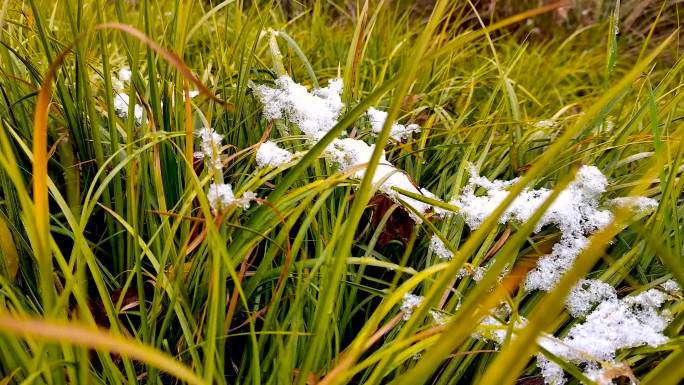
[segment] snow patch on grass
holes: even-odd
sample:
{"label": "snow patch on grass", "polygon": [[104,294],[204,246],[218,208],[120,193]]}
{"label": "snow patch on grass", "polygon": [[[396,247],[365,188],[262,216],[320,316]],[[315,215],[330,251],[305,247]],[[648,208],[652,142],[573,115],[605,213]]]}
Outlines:
{"label": "snow patch on grass", "polygon": [[220,158],[221,148],[221,144],[224,137],[216,132],[213,128],[207,127],[197,130],[196,135],[201,139],[200,144],[200,151],[194,152],[194,158],[199,159],[206,159],[211,166],[212,167],[217,170],[221,170],[223,166]]}
{"label": "snow patch on grass", "polygon": [[453,258],[452,252],[448,249],[444,243],[437,235],[433,235],[431,238],[429,247],[431,251],[441,259],[444,260],[449,260]]}
{"label": "snow patch on grass", "polygon": [[573,317],[579,317],[587,315],[595,306],[607,300],[617,300],[617,294],[614,288],[610,285],[602,281],[596,280],[583,279],[575,285],[569,294],[566,300],[566,307]]}
{"label": "snow patch on grass", "polygon": [[260,145],[256,153],[256,161],[259,168],[271,167],[276,168],[291,161],[294,157],[294,154],[286,150],[281,148],[275,143],[271,141],[266,141]]}
{"label": "snow patch on grass", "polygon": [[[610,365],[615,365],[616,352],[621,349],[643,346],[657,347],[667,342],[668,338],[663,333],[671,318],[670,312],[658,310],[669,296],[659,290],[652,289],[639,294],[618,299],[611,297],[601,302],[595,310],[588,314],[585,321],[572,327],[565,338],[559,339],[548,336],[538,339],[539,344],[557,357],[575,364],[583,364],[595,372],[601,362],[606,362]],[[562,369],[540,354],[538,358],[538,365],[541,369],[546,383],[558,385],[566,383]]]}
{"label": "snow patch on grass", "polygon": [[409,320],[412,315],[414,309],[421,305],[421,304],[425,297],[415,295],[408,293],[404,295],[400,309],[403,313],[402,319]]}
{"label": "snow patch on grass", "polygon": [[344,105],[341,100],[341,96],[343,84],[341,79],[332,79],[327,86],[310,92],[302,85],[295,82],[288,76],[280,76],[275,82],[274,89],[265,85],[251,86],[255,94],[262,104],[264,117],[269,120],[280,119],[286,119],[297,125],[304,134],[312,138],[319,138],[330,130],[337,123],[337,119]]}
{"label": "snow patch on grass", "polygon": [[[123,93],[115,93],[113,103],[114,109],[116,114],[123,118],[128,118],[129,114],[129,105],[130,103],[128,94]],[[135,103],[134,110],[134,117],[136,124],[141,124],[142,122],[144,111],[141,105]]]}
{"label": "snow patch on grass", "polygon": [[207,195],[211,208],[215,211],[219,211],[220,209],[225,208],[234,203],[235,203],[235,197],[232,188],[231,184],[212,184],[209,188]]}
{"label": "snow patch on grass", "polygon": [[[614,218],[610,211],[599,207],[600,199],[608,184],[607,178],[595,166],[582,166],[578,171],[575,180],[564,189],[543,215],[536,226],[534,232],[539,232],[544,226],[553,225],[561,231],[561,240],[552,247],[552,253],[539,259],[537,266],[529,272],[525,282],[525,290],[550,290],[588,244],[587,236],[603,228]],[[475,168],[471,166],[471,177],[462,194],[450,203],[459,208],[459,213],[471,229],[477,229],[509,194],[508,188],[518,179],[508,181],[494,180],[479,176]],[[499,219],[499,223],[523,223],[529,220],[535,212],[551,194],[552,190],[545,188],[525,189],[517,196]],[[653,209],[658,203],[650,198],[639,197],[613,199],[614,204],[628,205],[639,210]],[[484,195],[475,194],[478,188],[484,189]]]}
{"label": "snow patch on grass", "polygon": [[[416,124],[411,124],[405,125],[394,122],[391,127],[390,134],[391,138],[399,142],[411,136],[415,132],[420,132],[420,127]],[[371,125],[371,131],[376,135],[380,133],[387,119],[388,113],[371,107],[367,110],[366,114]]]}
{"label": "snow patch on grass", "polygon": [[[376,170],[371,181],[375,185],[380,184],[379,190],[394,201],[411,207],[421,214],[425,214],[433,208],[433,206],[413,198],[403,195],[395,190],[395,187],[415,194],[426,195],[423,191],[427,190],[417,188],[411,180],[403,171],[396,168],[388,162],[383,151]],[[348,138],[334,140],[325,150],[325,154],[344,171],[355,169],[354,177],[360,179],[364,177],[366,171],[364,166],[369,163],[375,147],[360,140]],[[411,211],[407,210],[412,219],[417,223],[422,223],[421,218]]]}

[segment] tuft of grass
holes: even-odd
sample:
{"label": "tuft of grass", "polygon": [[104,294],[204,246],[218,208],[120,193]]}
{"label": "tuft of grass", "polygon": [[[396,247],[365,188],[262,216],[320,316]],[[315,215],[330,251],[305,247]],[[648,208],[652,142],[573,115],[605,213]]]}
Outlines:
{"label": "tuft of grass", "polygon": [[[540,6],[533,2],[456,2],[379,2],[166,1],[26,1],[0,4],[0,345],[0,383],[188,384],[508,384],[542,380],[533,359],[541,332],[562,336],[582,320],[571,317],[562,304],[575,282],[586,276],[608,282],[622,295],[652,288],[671,278],[684,285],[682,222],[684,179],[682,61],[677,2],[587,2],[570,7],[563,1]],[[641,194],[659,201],[657,210],[639,218],[617,209],[612,225],[598,232],[552,292],[527,292],[522,287],[523,274],[559,239],[555,227],[534,233],[536,223],[581,165],[596,165],[610,180],[606,198]],[[422,224],[413,225],[405,205],[380,197],[372,178],[384,149],[387,159],[437,199],[398,190],[399,194],[451,211],[469,177],[469,163],[490,179],[520,178],[490,217],[475,231],[457,214],[444,217],[420,213]],[[265,120],[251,84],[270,84],[284,74],[314,90],[334,78],[343,78],[345,107],[336,125],[316,143],[300,135],[294,122]],[[615,357],[646,383],[673,384],[682,381],[684,302],[679,294],[665,305],[672,316],[664,346],[626,348]],[[343,133],[376,144],[362,180],[326,161],[325,149]],[[501,224],[498,218],[524,188],[553,188],[551,196],[527,223]],[[503,301],[528,322],[522,329],[506,323],[506,339],[499,345],[476,337],[482,318]],[[221,173],[192,157],[198,145],[193,132],[209,126],[224,136]],[[255,191],[258,197],[247,210],[235,205],[214,212],[206,195],[212,183],[230,183],[236,196]],[[297,161],[275,168],[257,169],[254,153],[268,139],[299,155]],[[403,143],[389,140],[392,121],[420,124],[422,130]],[[380,135],[371,137],[364,113],[370,106],[389,111]],[[592,382],[576,365],[549,356],[563,367],[571,384]],[[455,256],[442,262],[428,247],[434,233]],[[425,297],[408,318],[401,308],[403,296],[410,293]],[[481,280],[455,278],[460,270],[488,267]],[[434,323],[431,311],[449,317],[447,324]],[[514,271],[499,285],[497,279],[508,264]],[[123,95],[131,101],[122,112],[118,106]],[[130,81],[121,80],[121,69],[130,69]],[[635,18],[637,8],[649,17]],[[143,113],[136,121],[136,103]]]}

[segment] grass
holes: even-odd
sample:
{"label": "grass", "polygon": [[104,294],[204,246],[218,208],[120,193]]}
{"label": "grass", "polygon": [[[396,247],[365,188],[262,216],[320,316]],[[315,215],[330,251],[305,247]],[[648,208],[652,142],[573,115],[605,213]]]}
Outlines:
{"label": "grass", "polygon": [[[437,1],[433,8],[402,2],[312,2],[303,4],[231,1],[56,1],[2,1],[0,51],[0,384],[170,384],[364,384],[541,383],[532,355],[540,350],[535,341],[543,330],[562,337],[579,321],[564,311],[563,299],[577,280],[586,276],[609,282],[622,295],[647,290],[671,278],[684,285],[682,225],[684,76],[677,4],[644,6],[648,25],[632,17],[633,2],[591,2],[593,20],[581,26],[574,8],[563,28],[554,27],[560,3],[542,7],[505,5],[503,15],[466,2]],[[580,165],[596,165],[610,180],[606,198],[642,194],[660,202],[655,212],[636,218],[618,210],[613,223],[593,236],[591,243],[553,291],[526,293],[514,273],[499,286],[496,279],[507,263],[524,272],[559,239],[557,228],[532,231],[543,210],[523,224],[498,224],[498,218],[523,188],[550,187],[559,193]],[[365,174],[377,168],[383,146],[390,161],[446,203],[458,196],[467,182],[470,162],[491,179],[521,178],[501,206],[476,230],[471,230],[457,214],[442,220],[432,215],[415,227],[399,204],[379,205],[371,178],[353,179],[324,160],[323,149],[344,131],[378,144]],[[309,143],[289,121],[266,122],[249,84],[270,84],[283,73],[312,88],[343,77],[345,109],[336,126],[316,144]],[[626,348],[617,355],[644,384],[676,384],[682,380],[684,304],[680,295],[666,304],[673,316],[666,345]],[[507,325],[507,338],[501,346],[472,337],[483,317],[503,300],[529,322],[523,329]],[[209,125],[225,136],[222,174],[192,159],[198,141],[190,133]],[[212,212],[206,195],[210,182],[230,182],[237,197],[248,190],[258,193],[258,205]],[[302,155],[298,161],[275,169],[257,169],[254,154],[266,138]],[[121,92],[143,107],[142,123],[117,116],[113,82],[121,68],[130,68],[133,76]],[[374,139],[361,116],[372,105],[389,111],[388,125]],[[423,129],[404,144],[388,140],[391,121],[417,122]],[[444,263],[427,248],[436,232],[456,255]],[[483,266],[493,261],[482,280],[453,279],[461,268]],[[405,292],[426,297],[406,321],[400,308]],[[573,363],[561,362],[571,383],[591,382]],[[434,324],[428,313],[437,309],[452,318],[447,324]]]}

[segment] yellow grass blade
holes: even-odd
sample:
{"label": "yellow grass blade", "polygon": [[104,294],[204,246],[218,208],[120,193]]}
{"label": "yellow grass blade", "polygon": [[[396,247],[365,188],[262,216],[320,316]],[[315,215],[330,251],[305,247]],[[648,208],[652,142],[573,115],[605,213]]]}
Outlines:
{"label": "yellow grass blade", "polygon": [[138,360],[168,373],[192,385],[208,385],[200,378],[189,368],[165,353],[131,339],[115,335],[103,330],[94,329],[72,323],[43,320],[32,318],[16,317],[6,314],[0,314],[0,332],[21,337],[33,337],[54,342],[65,343],[112,353],[117,353],[123,356]]}

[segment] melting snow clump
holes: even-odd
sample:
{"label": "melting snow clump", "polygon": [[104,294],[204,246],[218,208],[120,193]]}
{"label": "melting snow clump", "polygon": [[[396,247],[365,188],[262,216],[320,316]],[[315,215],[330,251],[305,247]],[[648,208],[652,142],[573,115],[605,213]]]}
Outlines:
{"label": "melting snow clump", "polygon": [[[372,107],[368,109],[366,114],[370,122],[372,131],[375,134],[379,134],[382,130],[387,118],[388,113]],[[391,127],[390,137],[397,141],[401,141],[411,136],[412,133],[420,131],[420,127],[415,124],[404,125],[394,122]]]}
{"label": "melting snow clump", "polygon": [[418,296],[413,294],[408,293],[404,295],[402,304],[400,309],[403,313],[403,319],[407,321],[411,317],[413,310],[421,304],[424,298],[422,296]]}
{"label": "melting snow clump", "polygon": [[256,161],[259,168],[270,167],[275,168],[291,161],[295,155],[290,152],[281,148],[275,143],[271,141],[266,141],[259,146],[256,155]]}
{"label": "melting snow clump", "polygon": [[[495,342],[497,345],[501,345],[505,340],[508,330],[508,325],[504,322],[511,314],[511,306],[504,302],[502,305],[492,311],[492,314],[483,318],[478,327],[473,335],[476,339]],[[523,317],[519,317],[513,324],[513,329],[521,329],[525,327],[528,321]]]}
{"label": "melting snow clump", "polygon": [[[112,87],[114,91],[114,97],[113,104],[115,112],[117,115],[123,118],[128,118],[129,110],[129,102],[130,104],[129,96],[123,91],[125,84],[130,81],[132,73],[129,68],[124,67],[119,70],[116,77],[112,79]],[[135,104],[134,109],[134,119],[137,124],[141,124],[142,122],[144,111],[142,106],[138,104]]]}
{"label": "melting snow clump", "polygon": [[303,86],[295,82],[288,76],[282,76],[275,81],[275,89],[264,85],[252,86],[254,92],[263,105],[263,115],[267,120],[282,119],[287,119],[297,125],[304,134],[312,138],[318,138],[329,131],[337,122],[338,117],[344,105],[341,100],[342,79],[335,79],[330,81],[327,87],[315,90],[311,93]]}
{"label": "melting snow clump", "polygon": [[246,210],[250,207],[252,201],[254,201],[258,198],[256,193],[255,193],[251,191],[247,191],[243,193],[242,197],[236,200],[236,204],[237,202],[242,208]]}

